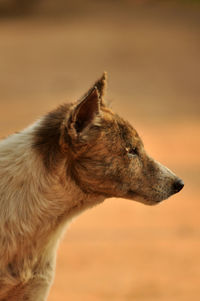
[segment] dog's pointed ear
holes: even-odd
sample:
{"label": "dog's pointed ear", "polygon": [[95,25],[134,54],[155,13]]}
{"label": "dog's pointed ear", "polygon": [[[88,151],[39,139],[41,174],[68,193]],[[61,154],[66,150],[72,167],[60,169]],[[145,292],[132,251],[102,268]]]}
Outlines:
{"label": "dog's pointed ear", "polygon": [[100,79],[96,81],[97,82],[93,85],[97,87],[100,97],[102,106],[103,105],[105,105],[104,98],[105,93],[107,88],[107,72],[104,72]]}
{"label": "dog's pointed ear", "polygon": [[76,136],[82,137],[86,134],[87,130],[92,126],[90,125],[97,125],[99,120],[100,112],[100,100],[99,93],[97,87],[95,87],[91,90],[90,90],[88,95],[84,96],[80,103],[75,106],[71,115],[70,126],[70,132],[73,137],[78,137]]}
{"label": "dog's pointed ear", "polygon": [[89,90],[86,94],[84,94],[83,98],[84,98],[94,90],[94,88],[96,88],[98,92],[100,101],[100,105],[105,106],[106,106],[106,101],[105,103],[104,97],[107,87],[107,72],[104,72],[102,75],[94,84]]}

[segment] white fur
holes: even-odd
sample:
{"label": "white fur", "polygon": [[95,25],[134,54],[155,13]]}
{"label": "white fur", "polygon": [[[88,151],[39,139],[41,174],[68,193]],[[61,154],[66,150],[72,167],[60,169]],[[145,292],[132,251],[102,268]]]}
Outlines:
{"label": "white fur", "polygon": [[[61,163],[56,173],[52,174],[48,173],[43,165],[41,158],[33,148],[33,131],[40,121],[21,132],[10,136],[6,139],[0,142],[0,247],[0,299],[5,298],[10,291],[16,286],[21,284],[26,285],[33,279],[39,283],[41,287],[32,293],[27,300],[42,301],[46,298],[49,286],[52,280],[55,261],[55,255],[58,242],[67,223],[78,213],[103,200],[93,196],[92,199],[86,195],[74,184],[70,180],[66,181],[65,165]],[[11,300],[21,301],[16,298]]]}

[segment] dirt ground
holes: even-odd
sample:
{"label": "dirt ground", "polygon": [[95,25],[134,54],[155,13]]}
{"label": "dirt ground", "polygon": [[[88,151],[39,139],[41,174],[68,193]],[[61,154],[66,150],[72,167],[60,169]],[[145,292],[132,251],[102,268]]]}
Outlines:
{"label": "dirt ground", "polygon": [[169,1],[148,1],[126,1],[114,1],[88,2],[83,7],[77,0],[73,6],[55,11],[52,5],[46,12],[44,2],[32,16],[16,16],[0,14],[0,136],[5,136],[26,126],[43,114],[66,100],[72,100],[81,96],[104,70],[108,70],[109,82],[107,97],[113,109],[127,119],[137,128],[149,153],[171,169],[185,181],[184,190],[155,207],[149,207],[122,199],[112,199],[78,217],[69,228],[59,247],[55,280],[47,301],[130,301],[183,301],[198,300],[200,293],[200,160],[200,98],[200,5],[196,3],[182,3],[176,4]]}

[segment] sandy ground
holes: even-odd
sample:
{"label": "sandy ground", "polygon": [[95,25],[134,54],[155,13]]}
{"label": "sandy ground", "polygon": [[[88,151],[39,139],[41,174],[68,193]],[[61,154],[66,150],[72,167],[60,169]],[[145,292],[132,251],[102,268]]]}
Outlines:
{"label": "sandy ground", "polygon": [[142,5],[132,5],[130,0],[120,6],[120,1],[114,5],[111,0],[94,6],[88,6],[49,18],[41,16],[28,18],[6,17],[0,19],[0,133],[2,137],[21,129],[63,101],[79,98],[98,76],[106,69],[109,73],[109,86],[107,98],[111,101],[113,109],[130,121],[135,126],[142,137],[149,153],[183,178],[185,182],[185,190],[156,207],[149,207],[126,200],[112,199],[80,216],[69,228],[59,248],[55,281],[47,301],[62,301],[66,300],[81,301],[157,301],[183,301],[198,300],[200,293],[200,206],[199,198],[200,186],[200,142],[199,138],[200,128],[200,5],[180,5],[153,2]]}

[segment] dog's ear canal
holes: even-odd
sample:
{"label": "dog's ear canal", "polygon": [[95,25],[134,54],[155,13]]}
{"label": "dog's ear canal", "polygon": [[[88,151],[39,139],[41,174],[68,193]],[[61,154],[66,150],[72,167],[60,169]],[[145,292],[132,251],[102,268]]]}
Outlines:
{"label": "dog's ear canal", "polygon": [[75,140],[78,138],[83,139],[80,141],[88,141],[97,138],[97,129],[101,122],[101,107],[106,106],[103,99],[106,87],[106,81],[107,79],[106,72],[104,72],[101,78],[95,82],[95,83],[83,97],[81,101],[73,108],[68,121],[67,126],[68,136]]}
{"label": "dog's ear canal", "polygon": [[100,99],[98,90],[96,86],[91,90],[89,91],[88,95],[84,96],[83,100],[75,107],[72,117],[73,124],[75,129],[77,133],[80,133],[91,124],[94,120],[100,113]]}

